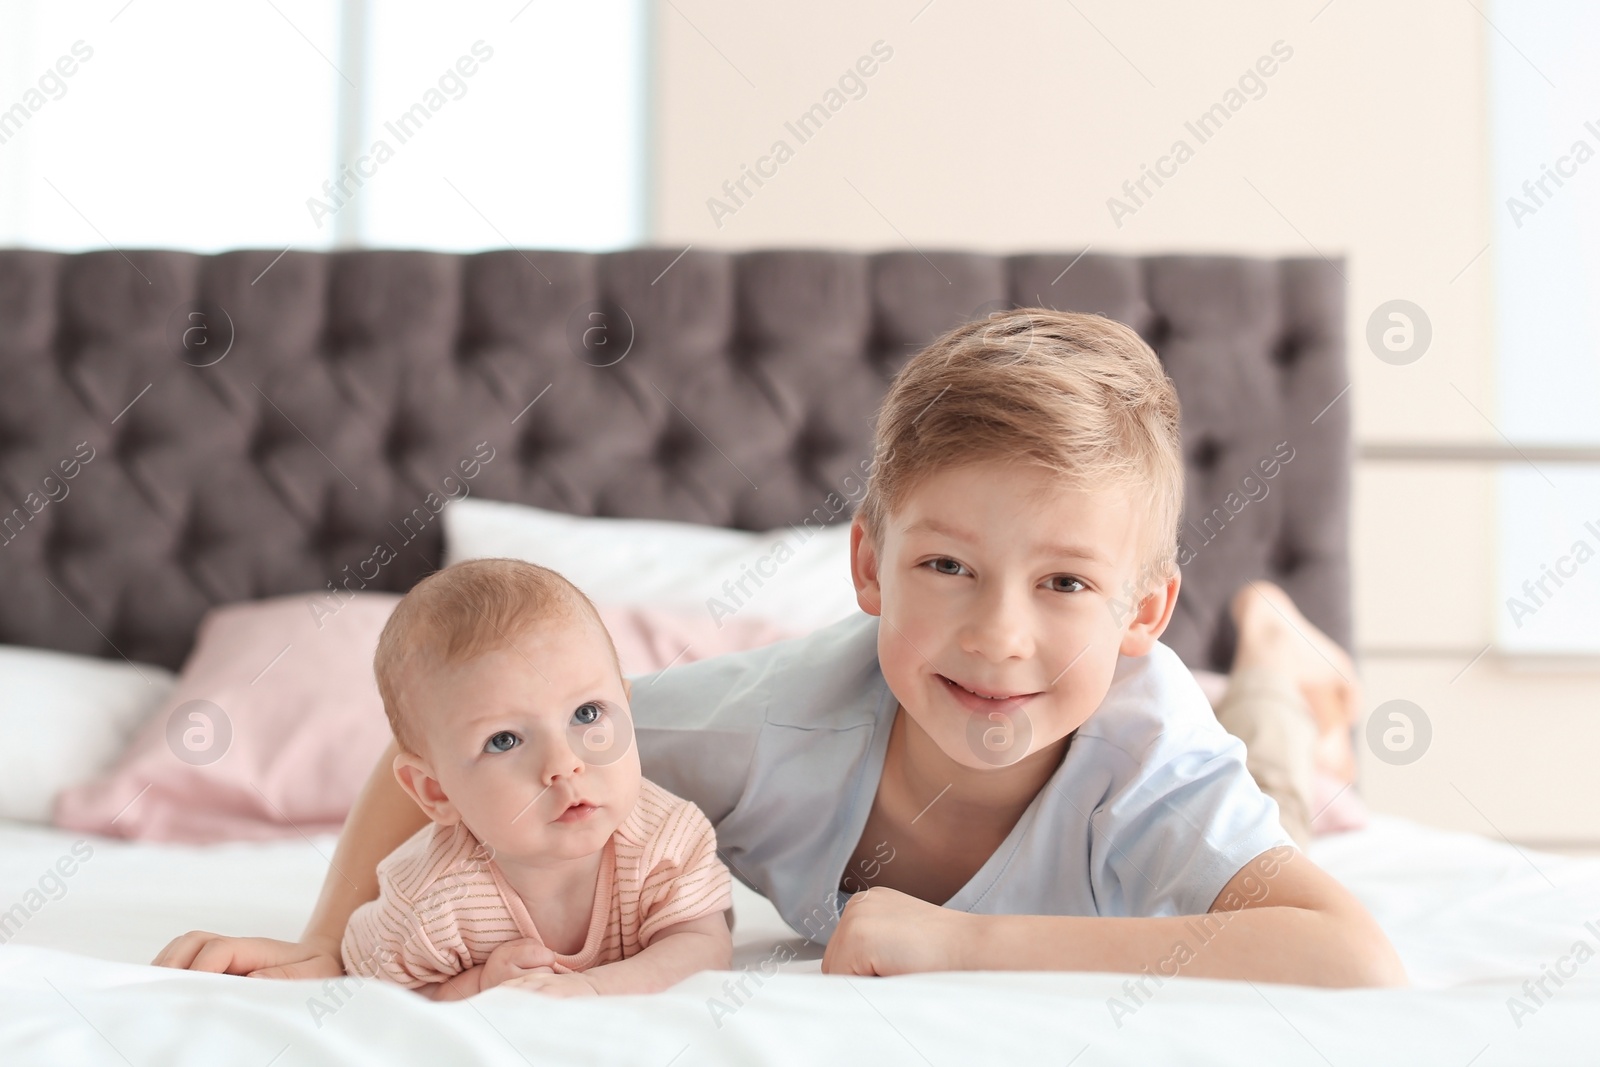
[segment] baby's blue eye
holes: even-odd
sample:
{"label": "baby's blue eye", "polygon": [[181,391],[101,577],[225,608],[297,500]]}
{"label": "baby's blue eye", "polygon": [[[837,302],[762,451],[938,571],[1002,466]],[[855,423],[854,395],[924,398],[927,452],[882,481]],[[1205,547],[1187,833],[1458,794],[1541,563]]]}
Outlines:
{"label": "baby's blue eye", "polygon": [[603,714],[600,705],[594,702],[589,702],[582,705],[575,710],[573,717],[575,722],[581,725],[591,725]]}
{"label": "baby's blue eye", "polygon": [[501,731],[492,736],[485,745],[485,752],[499,753],[507,751],[514,747],[520,742],[516,735],[508,731]]}
{"label": "baby's blue eye", "polygon": [[[963,569],[962,565],[957,561],[947,558],[941,558],[929,561],[937,572],[943,574],[955,575],[960,573]],[[945,564],[948,564],[950,569],[946,569]]]}

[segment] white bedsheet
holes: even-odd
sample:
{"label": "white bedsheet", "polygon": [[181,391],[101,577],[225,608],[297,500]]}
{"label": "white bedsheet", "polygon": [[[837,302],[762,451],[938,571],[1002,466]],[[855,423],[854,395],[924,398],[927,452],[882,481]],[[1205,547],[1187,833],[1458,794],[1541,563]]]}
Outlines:
{"label": "white bedsheet", "polygon": [[[0,1064],[258,1065],[440,1063],[631,1063],[657,1067],[712,1063],[1076,1063],[1449,1064],[1600,1063],[1600,959],[1573,952],[1577,942],[1600,952],[1600,861],[1521,852],[1501,843],[1381,818],[1367,831],[1319,841],[1311,855],[1359,894],[1394,939],[1416,986],[1400,991],[1336,991],[1188,979],[1168,980],[1131,1014],[1114,1019],[1108,998],[1132,1005],[1122,974],[950,974],[850,980],[820,974],[817,958],[759,897],[737,886],[736,968],[777,973],[730,993],[728,972],[702,974],[659,996],[558,1002],[497,989],[465,1003],[437,1005],[397,988],[347,980],[342,988],[173,972],[144,965],[171,937],[191,927],[290,938],[298,934],[331,854],[332,839],[199,849],[89,840],[91,856],[37,897],[26,896],[81,837],[42,828],[0,822],[0,910],[24,902],[22,924],[0,934]],[[1544,982],[1550,996],[1527,997],[1522,983],[1557,971],[1574,975]]]}

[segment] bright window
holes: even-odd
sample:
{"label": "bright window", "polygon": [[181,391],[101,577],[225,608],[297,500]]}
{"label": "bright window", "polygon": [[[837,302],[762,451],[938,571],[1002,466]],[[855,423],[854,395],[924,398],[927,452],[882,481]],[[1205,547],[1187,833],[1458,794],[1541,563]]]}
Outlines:
{"label": "bright window", "polygon": [[11,0],[0,14],[0,244],[67,250],[152,247],[213,251],[242,247],[409,247],[463,250],[512,246],[600,250],[638,244],[644,234],[646,11],[642,0],[604,0],[572,5],[515,2],[442,5],[409,0],[246,0],[224,4],[185,0],[113,0],[91,5]]}
{"label": "bright window", "polygon": [[[1496,295],[1498,430],[1519,447],[1547,446],[1580,457],[1600,445],[1600,105],[1600,69],[1591,52],[1600,35],[1600,8],[1580,0],[1558,0],[1536,5],[1499,0],[1489,8],[1490,124],[1495,220],[1493,239]],[[1500,469],[1497,642],[1506,652],[1600,654],[1600,466],[1551,458],[1509,462]]]}

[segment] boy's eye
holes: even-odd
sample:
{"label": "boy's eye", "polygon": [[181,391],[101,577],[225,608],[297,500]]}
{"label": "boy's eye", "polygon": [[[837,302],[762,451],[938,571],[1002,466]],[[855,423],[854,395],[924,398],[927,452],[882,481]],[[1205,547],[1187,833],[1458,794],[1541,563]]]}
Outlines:
{"label": "boy's eye", "polygon": [[600,705],[594,702],[588,702],[578,707],[574,712],[573,718],[576,723],[582,725],[589,725],[598,720],[602,713]]}
{"label": "boy's eye", "polygon": [[959,575],[964,569],[963,565],[951,558],[938,558],[927,562],[937,573],[952,575]]}
{"label": "boy's eye", "polygon": [[[1087,588],[1086,584],[1081,580],[1071,576],[1062,575],[1051,578],[1052,590],[1064,592],[1079,592]],[[1058,585],[1054,583],[1063,583]]]}
{"label": "boy's eye", "polygon": [[501,731],[491,736],[485,746],[485,751],[496,753],[508,751],[520,743],[516,735],[508,731]]}

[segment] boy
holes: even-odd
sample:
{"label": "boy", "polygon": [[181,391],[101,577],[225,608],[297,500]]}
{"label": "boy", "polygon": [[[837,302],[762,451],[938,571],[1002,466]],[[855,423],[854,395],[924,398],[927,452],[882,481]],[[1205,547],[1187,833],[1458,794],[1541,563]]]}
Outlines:
{"label": "boy", "polygon": [[[647,775],[698,800],[718,829],[720,850],[738,875],[767,892],[791,926],[827,944],[824,970],[867,975],[943,969],[1139,970],[1166,962],[1187,941],[1181,973],[1348,986],[1401,980],[1398,961],[1378,927],[1353,898],[1294,849],[1181,661],[1156,639],[1169,621],[1180,585],[1174,558],[1183,494],[1176,397],[1154,354],[1128,327],[1097,317],[1026,309],[958,328],[912,360],[895,381],[880,413],[872,478],[852,531],[854,581],[865,613],[793,643],[700,662],[640,680],[639,691],[658,690],[638,722]],[[1202,946],[1188,917],[1214,911],[1229,913]]]}
{"label": "boy", "polygon": [[[852,526],[852,571],[863,612],[805,638],[666,670],[634,686],[636,727],[645,774],[706,812],[733,873],[769,897],[792,927],[825,944],[824,971],[882,975],[941,969],[1051,969],[1174,973],[1322,985],[1387,985],[1405,980],[1392,946],[1355,898],[1293,848],[1190,674],[1157,639],[1170,619],[1180,584],[1174,561],[1182,491],[1177,399],[1154,354],[1130,328],[1096,316],[1024,309],[958,327],[912,359],[895,379],[879,416],[870,486]],[[301,945],[185,935],[157,960],[171,965],[295,977],[330,973],[345,916],[375,891],[370,873],[378,857],[417,828],[399,792],[375,778],[352,814],[334,862],[360,884],[332,877]]]}

